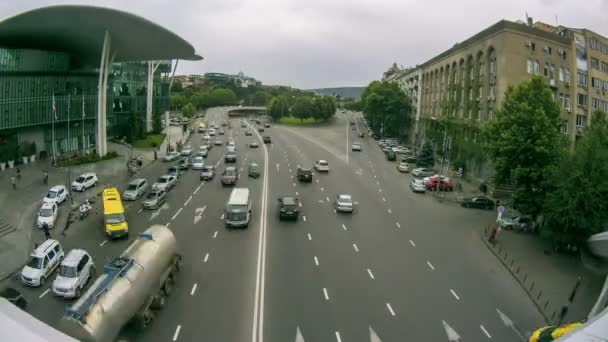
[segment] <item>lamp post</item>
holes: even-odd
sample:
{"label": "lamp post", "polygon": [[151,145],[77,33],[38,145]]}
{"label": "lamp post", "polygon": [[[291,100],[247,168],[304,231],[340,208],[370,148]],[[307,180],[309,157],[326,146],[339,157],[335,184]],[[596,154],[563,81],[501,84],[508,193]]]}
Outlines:
{"label": "lamp post", "polygon": [[[442,154],[441,169],[439,174],[439,178],[437,181],[437,190],[439,193],[439,186],[441,179],[441,173],[443,173],[444,172],[445,163],[447,156],[446,148],[447,146],[447,125],[438,120],[435,116],[431,116],[431,120],[432,120],[438,123],[443,126],[444,130],[444,134],[442,148]],[[446,174],[448,170],[445,170]]]}

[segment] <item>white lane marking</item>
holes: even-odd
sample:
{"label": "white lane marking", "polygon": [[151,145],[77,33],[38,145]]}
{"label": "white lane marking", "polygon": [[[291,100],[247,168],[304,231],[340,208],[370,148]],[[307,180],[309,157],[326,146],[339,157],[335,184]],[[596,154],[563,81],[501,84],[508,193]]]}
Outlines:
{"label": "white lane marking", "polygon": [[337,342],[342,342],[340,334],[337,330],[335,333],[335,334]]}
{"label": "white lane marking", "polygon": [[143,210],[143,208],[140,208],[137,213],[141,213]]}
{"label": "white lane marking", "polygon": [[295,191],[297,192],[295,192],[296,196],[299,196],[299,192]]}
{"label": "white lane marking", "polygon": [[343,230],[345,230],[346,232],[347,228],[345,225],[345,224],[340,225],[342,226]]}
{"label": "white lane marking", "polygon": [[298,202],[298,206],[301,207],[302,207],[302,203],[300,202]]}
{"label": "white lane marking", "polygon": [[171,220],[175,220],[176,217],[180,214],[183,209],[184,208],[180,208],[176,213],[177,214],[174,214]]}
{"label": "white lane marking", "polygon": [[206,263],[208,261],[209,257],[209,253],[206,253],[205,257],[204,258],[204,263]]}
{"label": "white lane marking", "polygon": [[302,218],[305,223],[307,220],[305,215],[302,215]]}
{"label": "white lane marking", "polygon": [[375,278],[371,270],[369,269],[367,269],[367,272],[369,276],[371,279],[375,279]]}
{"label": "white lane marking", "polygon": [[328,292],[326,288],[323,288],[323,290],[324,296],[327,301],[329,301],[329,297]]}
{"label": "white lane marking", "polygon": [[319,183],[319,181],[320,180],[316,179],[316,182]]}
{"label": "white lane marking", "polygon": [[289,172],[292,173],[292,169],[289,169]]}
{"label": "white lane marking", "polygon": [[396,226],[399,228],[401,228],[401,226],[399,222],[396,222]]}
{"label": "white lane marking", "polygon": [[293,186],[296,187],[296,183],[294,181]]}
{"label": "white lane marking", "polygon": [[326,201],[329,202],[330,201],[329,197],[326,197]]}
{"label": "white lane marking", "polygon": [[375,174],[374,176],[375,180],[377,177]]}
{"label": "white lane marking", "polygon": [[427,264],[431,269],[431,270],[435,270],[435,267],[428,261],[426,262]]}
{"label": "white lane marking", "polygon": [[319,203],[324,203],[324,201],[322,200],[318,200]]}
{"label": "white lane marking", "polygon": [[378,189],[378,190],[381,194],[382,190],[382,189]]}
{"label": "white lane marking", "polygon": [[346,156],[347,166],[349,163],[349,124],[347,119],[346,126]]}
{"label": "white lane marking", "polygon": [[314,259],[316,266],[319,266],[319,262],[317,256],[314,256]]}
{"label": "white lane marking", "polygon": [[178,337],[179,337],[179,334],[181,330],[181,325],[177,325],[176,329],[173,336],[173,341],[177,341]]}
{"label": "white lane marking", "polygon": [[460,300],[460,298],[453,289],[450,289],[450,291],[454,297],[458,300]]}
{"label": "white lane marking", "polygon": [[306,235],[308,236],[308,240],[312,240],[311,234],[309,233]]}
{"label": "white lane marking", "polygon": [[356,252],[357,252],[358,254],[359,250],[357,245],[353,243],[353,247]]}
{"label": "white lane marking", "polygon": [[386,198],[384,197],[382,197],[383,202],[386,202]]}
{"label": "white lane marking", "polygon": [[483,325],[480,325],[481,330],[484,332],[487,337],[491,339],[492,337],[489,333],[485,328]]}
{"label": "white lane marking", "polygon": [[324,188],[322,187],[320,187],[321,191],[324,191]]}
{"label": "white lane marking", "polygon": [[39,299],[43,298],[45,295],[49,293],[50,289],[51,288],[47,288],[40,296],[39,294]]}
{"label": "white lane marking", "polygon": [[337,213],[336,209],[333,209],[334,213]]}
{"label": "white lane marking", "polygon": [[392,316],[396,316],[396,315],[393,309],[390,304],[391,303],[386,303],[386,305],[389,311]]}
{"label": "white lane marking", "polygon": [[389,212],[387,213],[392,214],[392,210],[390,208],[386,210]]}
{"label": "white lane marking", "polygon": [[221,220],[225,219],[224,218],[224,214],[221,215]]}
{"label": "white lane marking", "polygon": [[192,195],[191,194],[187,200],[186,202],[185,200],[184,207],[188,205],[188,204],[192,199]]}
{"label": "white lane marking", "polygon": [[214,236],[213,234],[213,239],[215,239],[217,237],[218,233],[218,231],[215,231]]}
{"label": "white lane marking", "polygon": [[197,288],[197,283],[195,283],[192,288],[191,291],[191,296],[193,296]]}
{"label": "white lane marking", "polygon": [[414,247],[416,247],[416,244],[413,242],[415,241],[409,240],[410,244]]}
{"label": "white lane marking", "polygon": [[99,246],[101,247],[101,246],[105,245],[108,241],[109,240],[105,240],[101,242]]}

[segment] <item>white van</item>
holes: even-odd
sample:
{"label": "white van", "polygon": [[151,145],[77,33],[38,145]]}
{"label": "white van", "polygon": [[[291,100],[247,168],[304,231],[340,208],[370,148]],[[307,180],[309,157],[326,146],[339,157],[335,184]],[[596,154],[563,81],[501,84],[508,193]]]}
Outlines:
{"label": "white van", "polygon": [[57,240],[49,239],[40,244],[31,254],[26,264],[23,268],[20,274],[20,279],[22,283],[31,286],[39,286],[44,285],[45,282],[59,265],[64,258],[64,252],[61,246]]}
{"label": "white van", "polygon": [[250,198],[250,193],[248,188],[234,188],[226,205],[224,218],[226,227],[247,227],[250,221],[252,209]]}

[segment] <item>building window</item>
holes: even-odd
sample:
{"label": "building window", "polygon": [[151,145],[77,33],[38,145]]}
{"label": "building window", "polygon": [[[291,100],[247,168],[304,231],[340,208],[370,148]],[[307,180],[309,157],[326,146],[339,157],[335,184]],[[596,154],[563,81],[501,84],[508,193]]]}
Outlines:
{"label": "building window", "polygon": [[598,47],[598,41],[596,39],[590,38],[589,43],[591,44],[589,44],[591,48],[596,50],[600,49]]}
{"label": "building window", "polygon": [[582,71],[579,70],[577,74],[578,74],[578,84],[584,87],[586,87],[588,81],[586,72]]}
{"label": "building window", "polygon": [[564,81],[564,69],[561,65],[559,68],[559,81]]}
{"label": "building window", "polygon": [[564,107],[565,109],[565,102],[564,104],[565,98],[564,100],[564,95],[565,94],[561,93],[559,95],[559,103],[563,109]]}
{"label": "building window", "polygon": [[495,92],[495,85],[492,85],[490,88],[490,97],[491,99],[495,99],[496,95]]}
{"label": "building window", "polygon": [[534,61],[533,63],[532,59],[528,59],[527,62],[527,71],[529,74],[533,74],[534,72]]}
{"label": "building window", "polygon": [[588,96],[585,94],[579,94],[581,93],[577,94],[577,105],[581,106],[586,107],[588,102]]}
{"label": "building window", "polygon": [[571,84],[571,77],[570,70],[567,68],[564,69],[565,73],[565,83],[569,84],[570,82]]}
{"label": "building window", "polygon": [[[608,63],[602,62],[601,63],[601,67],[602,71],[608,73]],[[608,44],[607,45],[608,47]]]}
{"label": "building window", "polygon": [[554,79],[555,81],[555,65],[551,65],[550,68],[550,72],[549,77],[551,81],[552,86],[553,85],[555,84]]}
{"label": "building window", "polygon": [[601,43],[601,49],[602,53],[607,54],[608,54],[608,44]]}
{"label": "building window", "polygon": [[552,48],[549,46],[545,46],[544,50],[546,50],[544,51],[550,55],[552,54]]}
{"label": "building window", "polygon": [[596,98],[593,97],[592,100],[592,107],[593,109],[597,109],[600,108],[600,100]]}
{"label": "building window", "polygon": [[540,65],[538,60],[537,59],[534,63],[534,74],[539,75],[540,75]]}
{"label": "building window", "polygon": [[593,58],[592,56],[591,61],[591,67],[595,69],[599,69],[599,60],[597,58]]}
{"label": "building window", "polygon": [[545,63],[543,73],[544,77],[549,77],[549,66],[550,65],[546,64]]}
{"label": "building window", "polygon": [[602,82],[601,80],[594,77],[592,77],[592,86],[597,89],[601,89],[602,87]]}
{"label": "building window", "polygon": [[585,127],[586,125],[586,117],[582,115],[577,115],[576,118],[576,126],[579,127]]}
{"label": "building window", "polygon": [[604,81],[606,82],[603,82],[603,85],[604,91],[608,92],[608,81]]}
{"label": "building window", "polygon": [[571,110],[571,100],[570,95],[566,94],[564,96],[564,108],[569,111]]}
{"label": "building window", "polygon": [[561,55],[564,61],[565,59],[566,61],[567,55],[567,51],[563,50]]}
{"label": "building window", "polygon": [[566,120],[565,119],[562,123],[561,130],[560,128],[562,134],[568,134],[568,121]]}

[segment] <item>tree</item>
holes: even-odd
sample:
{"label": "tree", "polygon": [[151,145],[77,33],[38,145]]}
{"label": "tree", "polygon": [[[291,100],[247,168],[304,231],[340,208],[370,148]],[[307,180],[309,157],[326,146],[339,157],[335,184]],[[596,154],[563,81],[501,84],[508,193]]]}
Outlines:
{"label": "tree", "polygon": [[318,121],[324,120],[326,115],[327,107],[324,97],[313,97],[312,102],[310,114],[311,117]]}
{"label": "tree", "polygon": [[180,108],[188,102],[184,95],[182,94],[171,94],[170,99],[171,103],[171,107],[174,108],[178,109]]}
{"label": "tree", "polygon": [[559,131],[561,124],[559,107],[553,99],[551,90],[541,77],[535,77],[507,90],[503,104],[497,112],[495,120],[489,121],[483,129],[486,145],[486,149],[494,163],[495,171],[495,181],[499,184],[503,184],[513,181],[518,188],[515,195],[515,206],[522,211],[536,216],[539,212],[544,199],[547,175],[549,170],[557,164],[565,149],[565,139]]}
{"label": "tree", "polygon": [[412,108],[408,97],[399,87],[397,83],[386,81],[373,81],[364,91],[362,100],[364,112],[372,130],[376,132],[382,131],[382,135],[393,136],[404,135],[411,126],[412,120]]}
{"label": "tree", "polygon": [[231,89],[221,88],[217,88],[212,90],[210,94],[212,99],[213,105],[216,106],[233,105],[237,103],[237,97],[235,93]]}
{"label": "tree", "polygon": [[433,167],[434,163],[434,158],[433,147],[430,141],[426,141],[423,145],[420,153],[416,163],[416,166],[421,167]]}
{"label": "tree", "polygon": [[558,167],[553,168],[549,180],[549,188],[543,208],[543,235],[550,238],[557,245],[572,243],[579,245],[592,235],[603,231],[608,220],[608,123],[605,113],[597,111],[593,115],[591,124],[580,141],[577,142],[574,152],[568,155]]}
{"label": "tree", "polygon": [[130,143],[139,139],[143,137],[144,133],[144,119],[143,114],[132,111],[129,116],[128,121],[128,127],[126,132],[126,140]]}
{"label": "tree", "polygon": [[293,116],[300,119],[302,121],[310,116],[312,108],[312,101],[310,97],[306,96],[303,96],[296,98],[295,102],[291,110]]}
{"label": "tree", "polygon": [[272,97],[268,92],[264,91],[258,91],[253,94],[252,103],[253,105],[258,106],[263,106],[267,105]]}
{"label": "tree", "polygon": [[195,108],[193,104],[189,102],[184,106],[182,110],[185,117],[190,118],[194,115],[195,111]]}
{"label": "tree", "polygon": [[335,115],[337,107],[336,106],[336,101],[334,97],[332,96],[325,96],[322,98],[324,105],[324,110],[322,113],[322,118],[325,122],[326,121],[330,119]]}
{"label": "tree", "polygon": [[174,92],[179,93],[177,92],[182,92],[183,88],[182,82],[176,79],[177,80],[174,80],[171,86],[171,91]]}
{"label": "tree", "polygon": [[154,112],[152,115],[153,122],[152,123],[152,129],[153,133],[158,134],[162,132],[163,128],[161,117],[162,114],[159,112]]}

